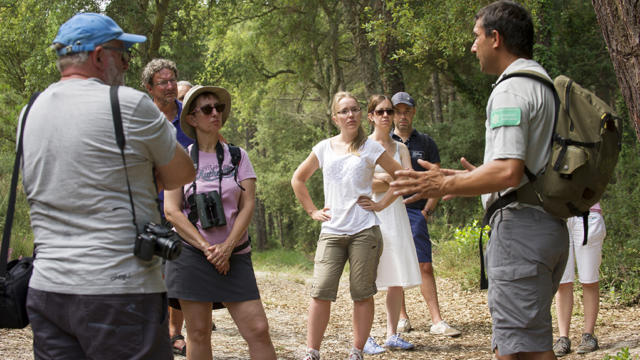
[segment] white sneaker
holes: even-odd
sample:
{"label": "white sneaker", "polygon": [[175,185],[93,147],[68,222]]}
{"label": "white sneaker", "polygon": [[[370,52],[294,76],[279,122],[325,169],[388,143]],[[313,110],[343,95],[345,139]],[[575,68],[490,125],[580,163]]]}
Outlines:
{"label": "white sneaker", "polygon": [[349,354],[348,360],[362,360],[364,359],[363,355],[363,351],[360,350],[354,347],[353,346]]}
{"label": "white sneaker", "polygon": [[308,348],[304,357],[302,360],[320,360],[320,356],[319,351],[314,349]]}
{"label": "white sneaker", "polygon": [[403,318],[398,321],[397,330],[397,332],[402,333],[407,333],[411,331],[412,329],[409,319],[407,319]]}
{"label": "white sneaker", "polygon": [[430,327],[430,333],[436,335],[443,335],[453,337],[458,336],[462,333],[459,330],[455,329],[450,326],[443,320],[440,321],[440,322]]}

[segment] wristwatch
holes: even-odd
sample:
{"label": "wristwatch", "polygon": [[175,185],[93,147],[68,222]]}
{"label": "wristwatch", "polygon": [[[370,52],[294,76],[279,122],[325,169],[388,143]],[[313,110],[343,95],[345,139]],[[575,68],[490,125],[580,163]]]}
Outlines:
{"label": "wristwatch", "polygon": [[429,216],[434,215],[432,214],[436,211],[434,209],[430,209],[426,211],[426,215]]}

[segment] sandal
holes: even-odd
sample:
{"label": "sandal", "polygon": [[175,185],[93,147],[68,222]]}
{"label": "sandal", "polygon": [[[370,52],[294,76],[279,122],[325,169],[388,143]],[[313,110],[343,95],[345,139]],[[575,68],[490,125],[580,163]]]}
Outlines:
{"label": "sandal", "polygon": [[186,341],[184,347],[180,348],[174,346],[174,343],[179,340],[185,340],[184,336],[180,334],[179,334],[170,338],[170,342],[172,347],[173,354],[184,356],[186,356]]}

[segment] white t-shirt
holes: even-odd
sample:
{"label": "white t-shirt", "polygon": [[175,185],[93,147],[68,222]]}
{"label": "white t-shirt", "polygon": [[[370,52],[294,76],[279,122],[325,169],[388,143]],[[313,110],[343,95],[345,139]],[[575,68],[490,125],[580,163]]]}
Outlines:
{"label": "white t-shirt", "polygon": [[[30,207],[31,223],[37,255],[29,286],[38,290],[70,294],[90,294],[158,293],[166,291],[161,272],[161,259],[156,256],[150,261],[142,261],[133,254],[136,235],[121,154],[116,141],[109,94],[110,87],[97,79],[72,79],[51,84],[36,100],[27,118],[24,136],[23,183]],[[167,164],[173,158],[176,146],[176,129],[158,109],[147,95],[134,89],[122,86],[118,92],[125,140],[125,156],[139,230],[149,221],[160,223],[153,167]]]}
{"label": "white t-shirt", "polygon": [[[509,65],[498,79],[499,84],[495,87],[490,96],[486,109],[486,141],[484,159],[484,164],[497,159],[523,159],[527,168],[534,174],[539,174],[545,165],[549,156],[551,148],[550,142],[555,114],[555,103],[552,91],[545,85],[537,80],[520,77],[515,77],[499,82],[504,75],[515,71],[526,70],[534,71],[548,77],[546,72],[536,61],[520,58]],[[485,209],[498,198],[498,193],[482,194],[482,201]],[[521,187],[530,180],[524,174],[517,188]],[[515,188],[507,188],[499,193],[504,195]]]}
{"label": "white t-shirt", "polygon": [[372,183],[376,162],[380,155],[385,151],[382,145],[368,138],[357,153],[338,154],[332,150],[330,139],[325,139],[313,147],[313,152],[318,159],[323,174],[324,194],[325,203],[323,207],[329,208],[331,219],[322,223],[322,233],[341,234],[354,234],[371,227],[380,224],[375,213],[364,209],[355,203],[360,196],[372,197]]}

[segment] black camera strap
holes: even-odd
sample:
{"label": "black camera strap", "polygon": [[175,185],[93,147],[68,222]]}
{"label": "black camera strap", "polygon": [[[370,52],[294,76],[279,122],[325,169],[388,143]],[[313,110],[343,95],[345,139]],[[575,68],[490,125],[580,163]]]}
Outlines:
{"label": "black camera strap", "polygon": [[122,158],[125,174],[131,208],[133,221],[136,231],[136,235],[138,232],[134,203],[132,198],[132,194],[129,180],[127,167],[124,153],[125,141],[119,102],[118,95],[118,85],[113,85],[110,89],[110,98],[116,141],[120,150]]}
{"label": "black camera strap", "polygon": [[13,217],[15,211],[16,193],[17,184],[19,176],[20,162],[23,151],[23,137],[27,116],[35,100],[39,96],[40,92],[37,92],[32,95],[26,108],[20,125],[20,132],[17,141],[17,145],[16,154],[12,176],[8,204],[8,208],[6,214],[2,242],[0,252],[0,278],[4,278],[7,273],[8,253],[10,242]]}

